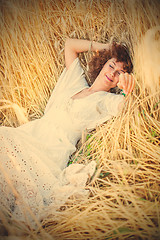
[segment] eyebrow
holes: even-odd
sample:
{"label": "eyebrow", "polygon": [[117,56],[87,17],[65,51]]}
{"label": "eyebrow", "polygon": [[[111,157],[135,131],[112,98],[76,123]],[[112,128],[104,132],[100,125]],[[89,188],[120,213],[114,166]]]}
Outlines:
{"label": "eyebrow", "polygon": [[[113,61],[111,62],[115,65],[117,64]],[[123,70],[119,70],[121,71],[125,73],[125,71]]]}

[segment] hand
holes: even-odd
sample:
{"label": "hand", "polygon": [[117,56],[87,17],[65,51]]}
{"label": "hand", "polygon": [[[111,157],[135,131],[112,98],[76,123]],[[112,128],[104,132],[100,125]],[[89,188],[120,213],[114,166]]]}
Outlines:
{"label": "hand", "polygon": [[132,92],[135,86],[135,80],[132,74],[130,74],[126,72],[127,73],[121,73],[119,77],[119,81],[117,85],[120,89],[123,89],[123,92],[128,95],[128,94]]}

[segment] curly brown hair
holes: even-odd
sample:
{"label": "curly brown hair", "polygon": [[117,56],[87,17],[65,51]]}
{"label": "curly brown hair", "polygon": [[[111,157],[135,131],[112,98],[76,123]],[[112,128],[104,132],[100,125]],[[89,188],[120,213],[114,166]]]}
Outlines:
{"label": "curly brown hair", "polygon": [[[133,68],[133,66],[129,53],[129,51],[126,46],[114,42],[114,43],[111,44],[108,50],[97,51],[88,64],[88,75],[91,83],[93,83],[103,67],[108,60],[112,58],[116,58],[117,60],[117,62],[123,62],[124,64],[124,70],[126,70],[126,72],[131,73]],[[112,91],[112,90],[110,91],[115,92],[114,90]]]}

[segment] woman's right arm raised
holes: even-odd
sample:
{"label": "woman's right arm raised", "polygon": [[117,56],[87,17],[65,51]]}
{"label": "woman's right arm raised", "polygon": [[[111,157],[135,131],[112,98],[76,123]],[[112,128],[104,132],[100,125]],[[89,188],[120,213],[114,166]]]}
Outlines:
{"label": "woman's right arm raised", "polygon": [[104,49],[108,49],[109,48],[109,44],[108,43],[106,44],[93,41],[80,39],[74,39],[68,38],[65,43],[65,63],[67,70],[72,63],[78,56],[79,53],[81,52],[85,52],[89,50],[95,51],[99,51]]}

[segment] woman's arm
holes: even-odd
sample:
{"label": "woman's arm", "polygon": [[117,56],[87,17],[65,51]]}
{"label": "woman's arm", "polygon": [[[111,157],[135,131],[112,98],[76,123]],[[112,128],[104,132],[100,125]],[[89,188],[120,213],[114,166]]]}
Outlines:
{"label": "woman's arm", "polygon": [[93,41],[86,40],[80,39],[70,39],[70,38],[66,40],[65,45],[65,63],[67,70],[72,63],[78,56],[79,53],[81,52],[85,52],[89,50],[95,51],[99,50],[98,51],[105,49],[108,49],[109,47],[109,43],[106,44]]}

